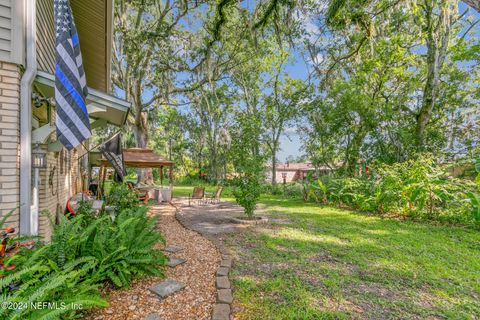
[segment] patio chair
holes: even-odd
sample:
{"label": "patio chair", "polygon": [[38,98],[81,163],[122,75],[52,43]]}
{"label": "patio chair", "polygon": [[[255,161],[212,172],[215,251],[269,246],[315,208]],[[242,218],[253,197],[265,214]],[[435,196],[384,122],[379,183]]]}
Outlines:
{"label": "patio chair", "polygon": [[223,190],[223,186],[219,186],[215,192],[213,193],[206,193],[206,198],[208,202],[213,204],[218,203],[220,202],[220,198]]}
{"label": "patio chair", "polygon": [[143,202],[144,204],[148,204],[149,198],[149,192],[147,191],[141,191],[137,189],[133,186],[132,182],[128,181],[127,184],[128,188],[136,194],[138,198],[138,200]]}
{"label": "patio chair", "polygon": [[201,203],[204,201],[205,197],[205,188],[201,187],[194,187],[193,192],[191,195],[190,193],[188,198],[189,202],[189,206],[191,206],[191,202],[196,200],[198,202],[196,203]]}

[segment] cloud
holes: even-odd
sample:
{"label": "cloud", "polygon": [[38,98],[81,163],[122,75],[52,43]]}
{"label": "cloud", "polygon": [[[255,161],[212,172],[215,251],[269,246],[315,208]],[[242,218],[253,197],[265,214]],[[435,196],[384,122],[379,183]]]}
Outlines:
{"label": "cloud", "polygon": [[295,126],[291,127],[288,127],[284,130],[284,134],[288,135],[293,134],[297,134],[297,127]]}

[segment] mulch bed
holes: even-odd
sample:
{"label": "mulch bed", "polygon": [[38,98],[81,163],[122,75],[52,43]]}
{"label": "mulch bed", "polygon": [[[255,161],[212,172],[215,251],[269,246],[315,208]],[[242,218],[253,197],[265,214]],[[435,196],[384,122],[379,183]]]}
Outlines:
{"label": "mulch bed", "polygon": [[176,253],[167,253],[168,256],[185,259],[186,262],[173,268],[166,267],[166,278],[176,280],[187,285],[184,289],[162,300],[148,290],[152,286],[164,280],[157,277],[144,278],[133,282],[129,288],[119,289],[105,288],[104,292],[108,299],[110,306],[106,308],[91,310],[84,319],[94,320],[107,319],[143,319],[151,313],[158,313],[161,319],[210,319],[216,299],[215,277],[220,261],[220,255],[215,247],[211,242],[195,232],[187,229],[180,225],[175,218],[175,207],[164,205],[162,206],[152,206],[150,213],[156,215],[160,215],[158,226],[165,238],[168,245],[180,246],[184,249]]}

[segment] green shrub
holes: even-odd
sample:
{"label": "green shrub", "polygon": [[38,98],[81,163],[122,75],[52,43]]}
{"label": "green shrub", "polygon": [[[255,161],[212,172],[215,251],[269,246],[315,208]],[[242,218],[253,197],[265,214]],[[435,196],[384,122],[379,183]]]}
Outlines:
{"label": "green shrub", "polygon": [[237,203],[244,208],[244,212],[249,218],[253,217],[256,206],[261,193],[261,185],[259,176],[254,174],[245,174],[240,177],[236,178],[236,186],[233,192],[235,198]]}
{"label": "green shrub", "polygon": [[480,223],[480,195],[476,193],[470,192],[467,195],[469,200],[471,204],[471,211],[470,211],[473,218],[477,223]]}
{"label": "green shrub", "polygon": [[384,214],[384,213],[400,215],[411,217],[457,223],[469,223],[476,219],[479,213],[477,204],[480,199],[473,191],[475,186],[468,180],[459,180],[448,175],[444,168],[436,163],[430,155],[424,155],[415,160],[389,165],[377,165],[374,173],[358,177],[322,177],[318,179],[307,179],[304,183],[304,197],[305,201],[314,200],[318,202],[326,202],[367,212]]}
{"label": "green shrub", "polygon": [[119,287],[128,286],[131,281],[135,276],[148,275],[162,275],[162,269],[159,268],[166,263],[166,258],[161,251],[154,248],[157,243],[164,243],[164,239],[156,229],[157,218],[151,218],[147,216],[148,207],[141,207],[134,209],[125,209],[118,214],[114,222],[111,221],[109,216],[103,216],[93,228],[92,234],[86,234],[85,241],[81,244],[80,251],[81,255],[90,255],[96,257],[99,262],[94,275],[99,281],[109,280]]}
{"label": "green shrub", "polygon": [[287,197],[292,198],[302,197],[303,193],[303,186],[299,183],[290,183],[285,185],[285,191],[284,195]]}
{"label": "green shrub", "polygon": [[[2,293],[0,300],[3,306],[13,306],[17,304],[16,308],[1,307],[0,312],[1,319],[57,319],[61,316],[71,319],[78,310],[73,309],[85,309],[96,306],[107,306],[107,302],[100,297],[97,284],[90,280],[89,275],[95,267],[96,261],[90,257],[86,257],[74,260],[60,268],[54,261],[46,260],[41,256],[48,247],[44,247],[39,249],[19,267],[7,273],[2,271],[3,277],[0,281],[0,289]],[[57,307],[42,309],[33,308],[31,303],[46,302],[57,303]],[[16,286],[15,290],[10,289]]]}
{"label": "green shrub", "polygon": [[465,192],[468,191],[469,186],[467,182],[449,177],[442,167],[436,164],[432,158],[428,156],[424,156],[417,159],[392,165],[380,167],[378,171],[378,182],[379,190],[383,196],[379,198],[383,206],[387,208],[386,212],[393,211],[398,211],[406,215],[432,219],[437,219],[447,211],[452,209],[452,204],[457,208],[461,200],[465,199]]}
{"label": "green shrub", "polygon": [[137,195],[133,191],[128,188],[127,184],[123,183],[114,183],[111,187],[110,191],[106,199],[106,205],[110,206],[114,206],[117,213],[125,209],[131,209],[135,208],[139,206],[139,201]]}
{"label": "green shrub", "polygon": [[477,173],[476,179],[475,180],[477,188],[476,192],[469,192],[468,191],[467,196],[470,202],[471,207],[470,208],[470,213],[473,218],[475,222],[480,224],[480,194],[477,192],[480,192],[480,159],[477,159],[475,165],[475,169]]}
{"label": "green shrub", "polygon": [[198,174],[198,172],[189,175],[177,177],[175,180],[175,184],[177,185],[194,186],[204,186],[211,185],[211,183],[210,183],[204,179],[201,179]]}
{"label": "green shrub", "polygon": [[269,184],[264,184],[266,185],[263,185],[262,193],[266,194],[275,195],[281,195],[284,193],[283,188],[284,187],[277,184],[273,185]]}
{"label": "green shrub", "polygon": [[[56,319],[60,317],[72,318],[77,311],[72,309],[84,309],[96,306],[107,306],[107,302],[99,296],[98,286],[90,276],[98,262],[92,257],[82,257],[60,265],[54,260],[49,259],[47,253],[51,249],[50,245],[44,245],[38,242],[32,250],[25,249],[20,251],[12,257],[5,257],[4,265],[17,265],[14,270],[0,270],[0,305],[0,319]],[[31,305],[39,302],[46,302],[57,303],[56,307],[48,308],[35,308]],[[0,222],[0,228],[3,228],[8,214]],[[15,237],[10,241],[19,241],[21,237]]]}

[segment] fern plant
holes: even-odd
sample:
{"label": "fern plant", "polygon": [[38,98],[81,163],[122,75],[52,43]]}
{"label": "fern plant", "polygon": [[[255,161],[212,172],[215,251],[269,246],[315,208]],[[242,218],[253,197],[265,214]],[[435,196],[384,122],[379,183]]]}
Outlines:
{"label": "fern plant", "polygon": [[[4,264],[16,264],[17,268],[10,271],[0,269],[0,302],[7,306],[17,304],[17,308],[0,308],[0,319],[54,319],[75,317],[80,305],[82,310],[96,306],[106,306],[107,304],[100,296],[98,286],[107,280],[119,287],[128,286],[135,277],[146,275],[161,275],[166,259],[162,252],[154,248],[157,243],[165,241],[162,236],[156,229],[156,219],[147,216],[148,207],[140,207],[137,200],[136,205],[130,208],[128,204],[119,211],[114,222],[108,214],[94,215],[87,206],[74,217],[62,216],[57,225],[52,222],[53,230],[51,243],[43,245],[39,242],[35,251],[23,251],[12,257],[6,257]],[[32,308],[36,302],[58,302],[53,308]],[[0,222],[0,228],[8,218],[7,214]]]}
{"label": "fern plant", "polygon": [[[38,243],[34,251],[23,251],[12,257],[5,257],[5,265],[16,264],[17,268],[10,270],[0,270],[0,302],[7,306],[17,304],[17,308],[0,308],[0,319],[48,319],[71,318],[76,316],[78,305],[82,310],[96,306],[104,306],[108,304],[100,297],[98,286],[107,280],[119,287],[128,286],[135,277],[146,275],[162,275],[162,267],[166,262],[166,258],[161,251],[155,249],[156,244],[165,240],[156,229],[156,219],[147,216],[148,207],[140,207],[138,201],[126,198],[117,208],[117,218],[113,221],[108,214],[95,215],[87,205],[82,206],[82,210],[73,217],[62,216],[56,225],[50,218],[53,229],[52,239],[49,244]],[[32,308],[36,302],[56,302],[60,304],[52,308]],[[14,210],[0,220],[1,228]],[[121,189],[121,195],[126,190]]]}
{"label": "fern plant", "polygon": [[98,263],[92,271],[91,276],[97,282],[110,281],[119,287],[128,286],[134,277],[147,274],[152,275],[161,275],[161,267],[166,263],[166,259],[162,252],[153,248],[158,243],[164,241],[163,237],[156,229],[156,219],[147,217],[147,207],[138,207],[134,209],[125,209],[119,213],[113,222],[109,215],[101,215],[97,218],[92,220],[84,215],[78,215],[73,219],[62,217],[59,224],[54,227],[52,242],[49,248],[48,256],[62,268],[67,261],[71,261],[79,257],[94,257]]}
{"label": "fern plant", "polygon": [[[79,306],[83,309],[95,306],[104,306],[108,304],[99,296],[98,285],[89,276],[97,263],[96,259],[92,257],[82,257],[69,262],[61,268],[54,260],[45,259],[45,255],[50,248],[46,245],[27,256],[13,256],[11,260],[23,260],[21,267],[5,272],[0,279],[0,304],[5,307],[0,309],[0,318],[5,319],[57,319],[61,316],[71,318],[77,310],[73,310],[75,306]],[[54,303],[51,308],[38,309],[34,306],[40,302],[49,302]],[[12,285],[17,288],[12,290]]]}
{"label": "fern plant", "polygon": [[135,210],[124,210],[120,212],[110,228],[105,228],[100,224],[94,236],[89,241],[89,243],[84,245],[85,254],[90,254],[98,258],[100,262],[96,271],[95,276],[99,279],[107,279],[114,283],[117,287],[127,286],[131,281],[133,277],[149,274],[150,275],[162,275],[162,270],[160,267],[166,263],[166,258],[161,251],[155,249],[154,246],[160,242],[164,242],[163,237],[155,229],[157,219],[147,217],[146,213],[149,208],[141,207]]}

